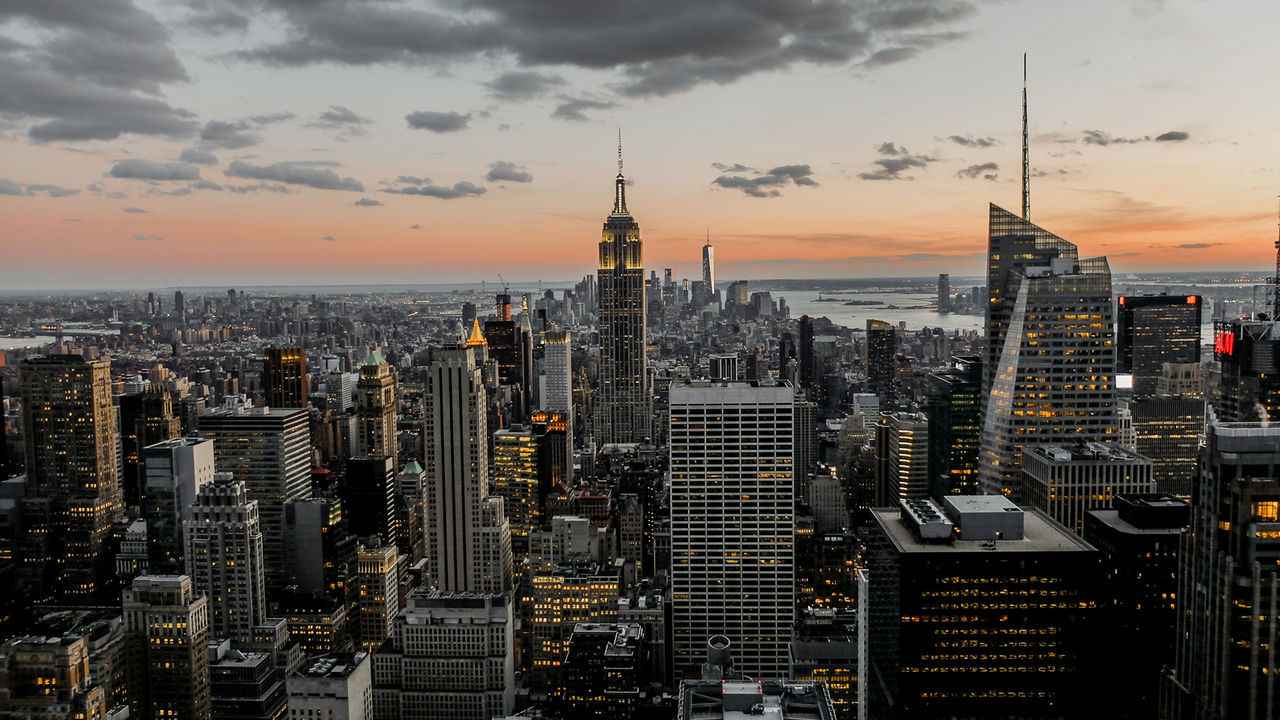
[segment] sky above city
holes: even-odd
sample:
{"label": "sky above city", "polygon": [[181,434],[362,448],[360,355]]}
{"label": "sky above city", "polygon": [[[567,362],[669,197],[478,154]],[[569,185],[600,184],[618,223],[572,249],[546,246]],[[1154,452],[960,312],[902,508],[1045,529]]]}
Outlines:
{"label": "sky above city", "polygon": [[1280,180],[1280,94],[1275,93],[1280,2],[1192,0],[962,1],[954,0],[442,0],[432,3],[385,0],[5,0],[0,9],[0,288],[51,289],[235,285],[573,280],[594,270],[601,223],[610,210],[621,128],[629,209],[640,224],[647,267],[696,278],[701,244],[711,237],[721,278],[978,275],[986,246],[987,202],[1016,210],[1020,203],[1022,53],[1029,53],[1032,221],[1078,244],[1082,256],[1108,255],[1114,271],[1260,269],[1272,267]]}

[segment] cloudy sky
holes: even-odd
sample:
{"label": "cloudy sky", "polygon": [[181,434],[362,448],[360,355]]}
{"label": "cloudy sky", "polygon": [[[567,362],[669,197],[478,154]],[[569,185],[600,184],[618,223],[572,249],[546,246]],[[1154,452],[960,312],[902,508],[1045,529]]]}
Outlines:
{"label": "cloudy sky", "polygon": [[988,201],[1016,209],[1019,203],[1021,53],[1031,54],[1032,219],[1126,272],[1145,269],[1264,268],[1271,265],[1280,179],[1279,4],[1271,0],[1040,0],[435,0],[5,0],[0,8],[0,285],[10,289],[326,283],[571,279],[592,271],[601,223],[611,206],[618,127],[622,128],[630,209],[641,225],[647,266],[692,275],[709,230],[723,278],[889,276],[980,273]]}

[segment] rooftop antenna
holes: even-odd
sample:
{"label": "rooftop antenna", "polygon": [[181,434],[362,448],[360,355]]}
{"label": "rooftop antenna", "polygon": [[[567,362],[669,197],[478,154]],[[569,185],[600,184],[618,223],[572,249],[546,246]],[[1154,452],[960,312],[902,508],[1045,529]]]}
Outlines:
{"label": "rooftop antenna", "polygon": [[706,245],[710,247],[709,232],[709,224],[706,229]]}
{"label": "rooftop antenna", "polygon": [[1026,221],[1030,221],[1030,189],[1029,156],[1028,112],[1027,91],[1027,56],[1024,52],[1023,62],[1024,80],[1022,95],[1022,218]]}
{"label": "rooftop antenna", "polygon": [[1277,221],[1278,232],[1277,239],[1275,243],[1275,247],[1277,251],[1275,276],[1272,280],[1273,305],[1272,320],[1280,319],[1280,201],[1278,201],[1278,223]]}
{"label": "rooftop antenna", "polygon": [[622,139],[622,136],[620,126],[618,128],[618,172],[621,177],[623,170]]}

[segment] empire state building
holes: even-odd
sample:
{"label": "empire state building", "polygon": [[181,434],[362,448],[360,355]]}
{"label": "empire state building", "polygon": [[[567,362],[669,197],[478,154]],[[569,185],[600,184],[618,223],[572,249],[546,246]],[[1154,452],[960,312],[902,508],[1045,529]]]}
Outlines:
{"label": "empire state building", "polygon": [[651,435],[651,401],[647,371],[644,267],[639,227],[626,208],[625,185],[619,147],[619,172],[616,179],[613,212],[605,219],[599,250],[598,287],[599,291],[600,390],[594,417],[594,436],[598,444],[639,442]]}

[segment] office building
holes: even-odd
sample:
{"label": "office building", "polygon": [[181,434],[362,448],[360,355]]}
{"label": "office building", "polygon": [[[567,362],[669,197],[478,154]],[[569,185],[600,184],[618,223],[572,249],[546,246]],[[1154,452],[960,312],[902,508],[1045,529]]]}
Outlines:
{"label": "office building", "polygon": [[1198,363],[1200,358],[1200,337],[1203,300],[1199,295],[1175,296],[1167,295],[1151,296],[1120,296],[1117,301],[1117,372],[1132,374],[1132,388],[1135,397],[1154,395],[1164,363]]}
{"label": "office building", "polygon": [[270,407],[287,408],[306,408],[310,387],[310,380],[307,370],[305,350],[300,347],[269,347],[264,350],[262,384],[266,406]]}
{"label": "office building", "polygon": [[22,415],[26,469],[26,495],[21,504],[25,533],[20,577],[30,594],[38,601],[62,597],[74,602],[106,601],[104,582],[112,575],[106,544],[112,525],[123,513],[116,458],[115,412],[111,400],[110,360],[87,360],[79,355],[31,356],[21,363]]}
{"label": "office building", "polygon": [[354,654],[330,655],[310,659],[304,669],[289,676],[287,680],[288,716],[289,720],[373,720],[372,660],[366,651]]}
{"label": "office building", "polygon": [[1171,495],[1117,495],[1113,500],[1113,509],[1091,510],[1086,513],[1081,534],[1084,540],[1099,550],[1108,591],[1102,615],[1105,631],[1112,637],[1105,675],[1116,680],[1117,687],[1111,696],[1116,699],[1115,714],[1119,717],[1151,717],[1158,706],[1159,686],[1163,668],[1169,666],[1175,654],[1175,642],[1178,553],[1182,533],[1190,521],[1190,505]]}
{"label": "office building", "polygon": [[890,323],[878,320],[868,319],[866,323],[866,346],[865,369],[868,390],[879,398],[883,405],[892,405],[896,396],[897,342],[896,331]]}
{"label": "office building", "polygon": [[390,639],[374,657],[374,717],[378,720],[430,720],[443,717],[459,720],[487,720],[512,713],[515,697],[514,614],[507,595],[444,592],[420,589],[410,594],[408,605],[397,618]]}
{"label": "office building", "polygon": [[804,611],[797,623],[790,650],[790,680],[802,683],[824,684],[836,717],[853,719],[857,716],[858,656],[856,613],[832,609],[809,608]]}
{"label": "office building", "polygon": [[230,477],[218,477],[203,487],[197,495],[191,519],[185,522],[185,552],[186,570],[195,591],[209,597],[208,624],[211,637],[247,641],[252,635],[253,628],[266,618],[264,567],[264,541],[258,513],[258,501],[250,499],[245,484]]}
{"label": "office building", "polygon": [[546,413],[558,413],[568,425],[569,452],[571,457],[574,422],[573,413],[573,375],[571,333],[567,330],[550,330],[542,333],[543,371],[540,377],[539,409]]}
{"label": "office building", "polygon": [[134,709],[140,717],[186,720],[208,720],[211,716],[208,598],[195,592],[190,577],[183,575],[153,575],[136,578],[131,587],[123,591],[123,612],[126,640],[131,647],[129,675],[130,696]]}
{"label": "office building", "polygon": [[1274,714],[1278,666],[1274,649],[1280,641],[1280,621],[1273,598],[1280,595],[1280,481],[1275,471],[1280,462],[1280,427],[1261,423],[1222,423],[1209,419],[1201,474],[1192,493],[1190,529],[1183,534],[1178,575],[1176,637],[1178,641],[1173,671],[1162,688],[1161,713],[1162,717],[1227,718],[1266,717]]}
{"label": "office building", "polygon": [[201,488],[213,480],[215,461],[212,441],[198,438],[176,438],[145,447],[141,454],[144,481],[142,503],[143,517],[146,521],[149,550],[149,567],[152,574],[180,574],[185,572],[184,549],[184,523],[192,518],[192,507]]}
{"label": "office building", "polygon": [[929,420],[923,413],[897,412],[885,412],[880,415],[875,441],[876,459],[875,504],[880,507],[895,506],[899,500],[924,498],[929,496]]}
{"label": "office building", "polygon": [[397,519],[397,534],[396,541],[397,549],[401,556],[407,558],[408,565],[412,567],[426,556],[425,535],[425,472],[417,460],[410,460],[397,477],[396,501]]}
{"label": "office building", "polygon": [[628,212],[625,199],[625,183],[620,163],[615,185],[615,200],[612,212],[605,221],[599,246],[599,392],[595,399],[593,436],[597,444],[642,442],[651,435],[651,396],[646,352],[647,330],[643,256],[639,225]]}
{"label": "office building", "polygon": [[988,366],[984,366],[985,401],[980,451],[980,484],[983,492],[1021,498],[1020,459],[1023,447],[1041,444],[1110,441],[1117,435],[1114,338],[1110,271],[1105,258],[1078,260],[1075,246],[993,205],[991,209],[991,245],[989,261]]}
{"label": "office building", "polygon": [[737,649],[735,661],[742,672],[760,679],[785,677],[794,603],[793,493],[793,389],[788,386],[761,387],[746,383],[699,382],[672,386],[670,393],[670,495],[674,660],[676,674],[695,673],[702,663],[706,639],[713,635],[728,635]]}
{"label": "office building", "polygon": [[356,561],[357,539],[349,530],[344,517],[344,501],[328,497],[289,501],[285,506],[286,534],[287,585],[305,592],[322,592],[344,598]]}
{"label": "office building", "polygon": [[1280,321],[1233,321],[1215,323],[1214,356],[1221,366],[1220,386],[1217,395],[1210,401],[1220,422],[1247,422],[1266,421],[1273,417],[1280,417]]}
{"label": "office building", "polygon": [[505,513],[511,529],[512,544],[516,553],[528,550],[530,534],[542,524],[539,503],[538,441],[531,429],[520,427],[493,432],[494,460],[494,493],[503,498]]}
{"label": "office building", "polygon": [[142,499],[144,479],[142,473],[141,452],[144,447],[181,436],[181,422],[173,410],[173,394],[159,384],[154,382],[140,392],[121,395],[117,397],[120,428],[119,436],[123,461],[121,482],[124,503],[126,507],[139,506]]}
{"label": "office building", "polygon": [[819,384],[821,379],[816,363],[813,320],[808,315],[802,314],[798,322],[799,341],[797,350],[799,363],[800,386],[807,391]]}
{"label": "office building", "polygon": [[[1185,498],[1190,498],[1195,477],[1199,471],[1199,454],[1200,438],[1204,433],[1206,405],[1202,392],[1195,394],[1168,394],[1157,391],[1156,395],[1135,399],[1128,404],[1132,419],[1135,450],[1152,460],[1153,478],[1157,492],[1173,494]],[[1200,374],[1196,363],[1194,375],[1198,386]],[[1181,365],[1172,367],[1189,367]]]}
{"label": "office building", "polygon": [[702,679],[685,681],[680,684],[676,718],[680,720],[726,720],[754,716],[785,718],[789,720],[834,720],[838,717],[823,683],[782,682],[776,681]]}
{"label": "office building", "polygon": [[427,547],[431,584],[445,591],[502,593],[511,590],[513,573],[510,529],[502,497],[488,497],[489,478],[487,405],[482,366],[487,357],[484,343],[442,347],[435,352],[425,396],[424,436],[426,447],[426,509]]}
{"label": "office building", "polygon": [[572,628],[564,655],[563,679],[553,692],[552,706],[564,718],[580,718],[593,717],[632,720],[643,717],[642,698],[648,686],[645,639],[641,626],[633,624],[607,623],[577,623]]}
{"label": "office building", "polygon": [[354,535],[361,538],[376,537],[384,543],[394,543],[397,535],[397,526],[395,506],[396,482],[396,468],[392,457],[384,455],[352,458],[346,463],[346,473],[339,490],[342,499],[348,530]]}
{"label": "office building", "polygon": [[1074,533],[1080,534],[1087,510],[1111,509],[1113,497],[1120,494],[1149,494],[1155,492],[1151,461],[1115,443],[1107,444],[1093,442],[1074,445],[1040,445],[1024,450],[1022,458],[1023,496],[1027,506],[1038,508]]}
{"label": "office building", "polygon": [[538,411],[531,416],[531,429],[536,440],[537,452],[537,516],[540,526],[546,527],[550,519],[548,497],[557,488],[570,485],[574,478],[571,416],[558,412]]}
{"label": "office building", "polygon": [[562,678],[561,671],[571,631],[576,623],[599,623],[617,621],[619,589],[619,575],[611,569],[586,560],[554,566],[548,574],[535,574],[530,579],[527,600],[530,610],[523,624],[528,637],[529,664],[536,684],[543,686],[555,686]]}
{"label": "office building", "polygon": [[60,720],[67,718],[90,720],[105,720],[107,711],[105,691],[93,678],[90,668],[88,638],[69,636],[59,637],[21,636],[0,644],[0,709],[7,717],[37,720]]}
{"label": "office building", "polygon": [[262,531],[268,583],[273,587],[281,585],[286,576],[284,538],[284,506],[288,501],[310,497],[311,453],[308,412],[303,409],[287,409],[271,407],[249,408],[230,404],[224,408],[199,416],[201,436],[214,441],[215,471],[232,473],[236,480],[244,483],[251,499],[256,500]]}
{"label": "office building", "polygon": [[356,384],[357,394],[357,432],[353,455],[358,457],[387,456],[391,458],[393,470],[398,470],[398,447],[396,431],[397,403],[396,382],[389,365],[380,352],[375,350],[364,361]]}
{"label": "office building", "polygon": [[937,310],[941,313],[948,313],[952,308],[952,299],[949,274],[944,273],[938,275],[937,288]]}
{"label": "office building", "polygon": [[248,652],[232,649],[229,640],[210,647],[210,689],[213,717],[219,720],[279,720],[285,716],[287,698],[284,675],[276,666],[270,652]]}
{"label": "office building", "polygon": [[714,296],[717,291],[716,286],[714,262],[714,249],[708,239],[702,248],[702,278],[703,286],[709,295]]}
{"label": "office building", "polygon": [[368,652],[376,651],[387,638],[400,608],[398,553],[394,544],[360,548],[357,553],[356,593],[354,599],[358,609],[358,629],[361,646]]}
{"label": "office building", "polygon": [[353,396],[354,392],[351,375],[338,369],[324,374],[325,400],[325,409],[336,414],[342,413],[344,414],[354,406]]}
{"label": "office building", "polygon": [[1079,717],[1097,707],[1087,688],[1095,687],[1098,654],[1105,653],[1095,622],[1102,596],[1098,551],[1037,510],[1022,510],[1002,496],[946,496],[940,506],[929,500],[905,501],[896,509],[873,509],[866,583],[860,583],[860,637],[866,637],[858,673],[860,714],[865,703],[869,717],[886,718],[1016,717],[1029,718]]}
{"label": "office building", "polygon": [[928,472],[929,496],[937,500],[947,494],[976,494],[978,490],[978,460],[981,424],[981,392],[982,370],[980,356],[959,356],[951,358],[951,368],[930,373],[926,381],[928,432]]}

